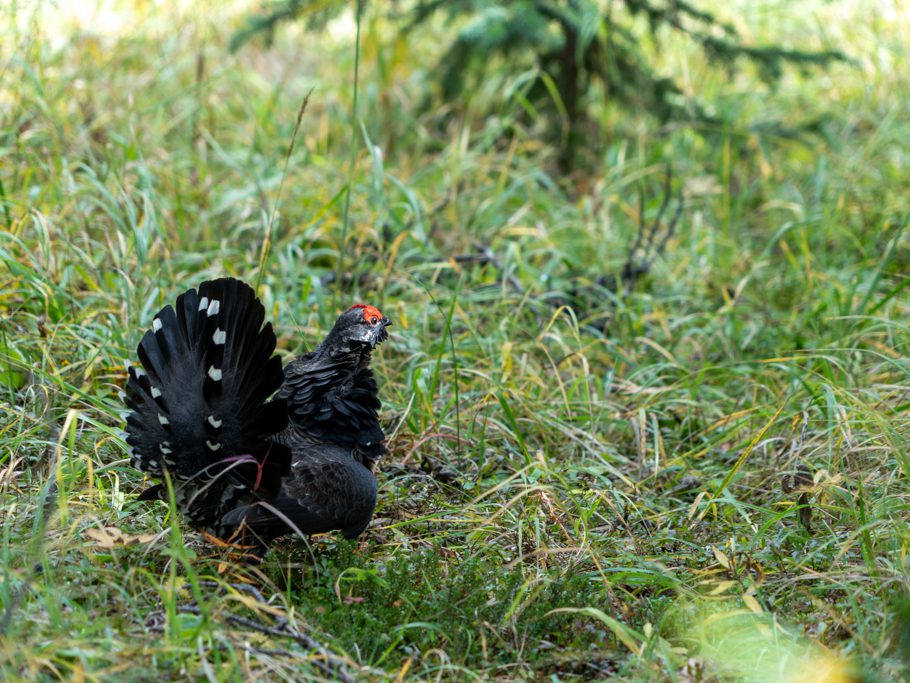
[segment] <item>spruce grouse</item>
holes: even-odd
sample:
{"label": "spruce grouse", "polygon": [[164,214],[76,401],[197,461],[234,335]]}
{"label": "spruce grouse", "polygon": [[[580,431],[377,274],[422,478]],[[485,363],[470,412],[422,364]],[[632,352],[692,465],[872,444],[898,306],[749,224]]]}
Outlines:
{"label": "spruce grouse", "polygon": [[376,503],[377,485],[372,468],[385,451],[384,436],[376,415],[381,405],[370,364],[372,350],[387,338],[390,321],[373,306],[357,304],[341,315],[321,345],[282,368],[271,323],[263,325],[266,311],[251,287],[236,279],[224,278],[203,283],[179,296],[174,307],[166,306],[156,316],[136,349],[142,368],[131,366],[126,391],[126,432],[133,465],[162,482],[145,491],[140,498],[167,498],[166,475],[172,480],[176,506],[192,526],[225,539],[264,545],[275,538],[293,532],[309,534],[340,530],[346,538],[356,537],[368,526]]}

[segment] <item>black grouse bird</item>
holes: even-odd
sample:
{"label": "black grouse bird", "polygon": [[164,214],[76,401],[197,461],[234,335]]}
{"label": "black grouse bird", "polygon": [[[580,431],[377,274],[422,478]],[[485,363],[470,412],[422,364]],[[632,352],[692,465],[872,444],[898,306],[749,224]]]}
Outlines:
{"label": "black grouse bird", "polygon": [[[377,485],[372,468],[385,451],[384,436],[376,414],[381,405],[370,364],[372,350],[388,337],[389,320],[373,306],[357,304],[341,315],[321,345],[282,368],[271,323],[264,324],[265,310],[252,288],[237,279],[225,278],[203,282],[197,290],[189,289],[158,313],[136,349],[142,368],[131,366],[126,391],[126,432],[133,465],[159,480],[172,479],[176,506],[192,526],[225,539],[263,545],[276,537],[294,532],[309,534],[340,530],[347,539],[358,536],[368,525],[376,503]],[[166,486],[161,482],[140,495],[145,499],[166,497]]]}

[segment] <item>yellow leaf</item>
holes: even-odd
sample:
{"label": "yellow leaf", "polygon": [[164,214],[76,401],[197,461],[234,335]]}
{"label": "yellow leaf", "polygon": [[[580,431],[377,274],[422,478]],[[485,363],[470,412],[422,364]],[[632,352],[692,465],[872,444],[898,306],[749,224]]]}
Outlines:
{"label": "yellow leaf", "polygon": [[743,601],[750,610],[757,614],[762,614],[763,610],[759,602],[751,595],[747,594],[743,594],[742,597]]}
{"label": "yellow leaf", "polygon": [[714,555],[717,560],[724,568],[729,569],[731,568],[731,564],[727,556],[719,549],[715,546],[711,546]]}
{"label": "yellow leaf", "polygon": [[122,535],[122,532],[117,527],[104,527],[100,528],[94,528],[88,529],[83,532],[83,536],[95,542],[96,546],[107,549],[113,548]]}
{"label": "yellow leaf", "polygon": [[97,547],[106,549],[110,549],[118,545],[126,546],[137,542],[144,544],[149,543],[157,538],[157,534],[148,534],[132,535],[124,534],[122,530],[116,527],[110,526],[87,529],[83,531],[83,536],[94,542]]}
{"label": "yellow leaf", "polygon": [[708,593],[709,596],[715,596],[724,593],[737,583],[736,581],[729,580],[720,582],[715,588]]}

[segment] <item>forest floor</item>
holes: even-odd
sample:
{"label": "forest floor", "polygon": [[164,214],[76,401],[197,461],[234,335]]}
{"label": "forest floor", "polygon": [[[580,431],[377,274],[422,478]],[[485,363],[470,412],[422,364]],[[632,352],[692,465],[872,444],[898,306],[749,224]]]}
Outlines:
{"label": "forest floor", "polygon": [[[597,126],[576,172],[564,174],[506,65],[496,63],[467,101],[424,109],[446,26],[400,36],[371,9],[361,27],[357,103],[354,111],[355,32],[350,17],[316,33],[286,26],[269,46],[255,40],[232,54],[227,45],[253,3],[173,2],[116,11],[92,28],[28,2],[2,15],[0,94],[0,678],[7,680],[502,680],[805,681],[896,680],[910,676],[910,326],[910,8],[899,3],[784,3],[745,12],[754,42],[841,48],[857,61],[785,76],[773,91],[748,70],[732,78],[669,36],[654,53],[659,67],[739,125],[710,133],[591,103]],[[257,284],[287,357],[313,347],[345,306],[367,300],[395,321],[391,338],[375,356],[390,452],[379,465],[379,501],[373,525],[355,542],[331,535],[280,543],[260,564],[248,564],[180,524],[165,504],[137,501],[144,477],[131,467],[119,428],[125,365],[158,308],[206,278],[228,274]],[[681,199],[680,217],[664,251],[629,288],[617,281],[643,221],[665,235]],[[673,170],[670,206],[661,215],[666,167]],[[767,121],[812,131],[776,135]]]}

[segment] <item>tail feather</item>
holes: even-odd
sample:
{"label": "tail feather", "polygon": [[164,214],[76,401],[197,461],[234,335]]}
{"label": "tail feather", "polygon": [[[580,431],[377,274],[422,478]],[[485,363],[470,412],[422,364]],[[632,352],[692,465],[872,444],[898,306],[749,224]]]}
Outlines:
{"label": "tail feather", "polygon": [[205,489],[217,506],[228,491],[259,489],[258,495],[271,495],[279,490],[281,478],[289,472],[290,450],[268,440],[287,426],[287,413],[283,400],[268,400],[284,380],[280,358],[273,356],[277,340],[270,324],[263,325],[266,311],[249,286],[235,279],[225,278],[202,283],[198,290],[188,290],[179,296],[174,307],[166,306],[154,317],[152,328],[144,335],[136,351],[143,369],[130,367],[125,400],[131,412],[126,421],[127,442],[132,448],[133,464],[154,476],[163,476],[164,469],[179,482],[198,480],[200,486],[229,470],[231,481],[222,487],[208,484]]}

